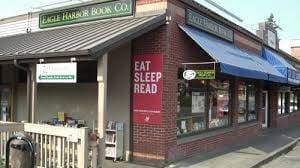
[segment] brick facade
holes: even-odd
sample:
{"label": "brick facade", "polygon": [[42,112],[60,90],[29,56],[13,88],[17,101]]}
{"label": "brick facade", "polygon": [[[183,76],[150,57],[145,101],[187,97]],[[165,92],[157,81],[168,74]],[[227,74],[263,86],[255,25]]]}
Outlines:
{"label": "brick facade", "polygon": [[262,47],[260,43],[252,39],[241,33],[237,31],[235,31],[234,34],[234,41],[235,45],[239,47],[240,48],[247,50],[256,54],[259,55],[261,54]]}
{"label": "brick facade", "polygon": [[277,126],[277,121],[278,113],[277,115],[278,105],[278,87],[272,87],[271,89],[270,87],[269,96],[269,109],[270,113],[269,118],[270,118],[269,123],[271,128],[276,128]]}
{"label": "brick facade", "polygon": [[276,121],[277,123],[277,128],[286,128],[295,124],[300,123],[300,114],[299,112],[295,112],[288,115],[280,116],[278,116]]}
{"label": "brick facade", "polygon": [[190,156],[196,153],[206,152],[214,150],[219,148],[223,148],[228,145],[232,145],[238,143],[240,143],[253,137],[256,136],[260,128],[261,127],[257,124],[253,124],[253,125],[245,127],[240,127],[222,134],[219,134],[215,136],[210,136],[210,137],[199,140],[192,141],[187,143],[185,143],[178,145],[176,154],[177,158],[181,158]]}
{"label": "brick facade", "polygon": [[165,2],[168,0],[136,0],[136,4],[138,5],[149,4],[161,2]]}
{"label": "brick facade", "polygon": [[298,59],[299,61],[300,59],[300,46],[296,46],[291,48],[291,52],[292,56]]}
{"label": "brick facade", "polygon": [[[166,146],[165,142],[166,140],[165,133],[165,129],[167,126],[167,122],[169,121],[166,117],[165,104],[163,104],[162,116],[162,120],[160,125],[141,124],[137,124],[133,123],[132,130],[133,136],[132,134],[132,139],[133,161],[141,162],[154,163],[157,165],[163,164],[165,157]],[[142,36],[135,39],[132,43],[133,51],[133,55],[150,54],[162,54],[166,57],[166,26],[161,26],[155,30],[145,34]],[[165,84],[165,74],[163,73],[164,78],[163,81],[163,87]],[[164,60],[165,63],[165,57]],[[165,88],[162,89],[165,90]]]}
{"label": "brick facade", "polygon": [[[176,130],[177,94],[177,77],[178,68],[182,67],[182,63],[187,62],[202,62],[213,61],[198,45],[183,32],[179,29],[178,24],[185,24],[185,9],[187,5],[177,0],[168,0],[168,10],[167,14],[171,16],[172,20],[169,23],[139,37],[132,42],[133,55],[144,54],[154,54],[159,53],[164,55],[163,62],[163,89],[161,125],[133,124],[132,129],[132,141],[133,161],[143,162],[147,164],[163,165],[166,163],[201,152],[206,152],[244,141],[256,136],[261,129],[262,120],[264,113],[262,110],[262,91],[266,89],[270,89],[269,94],[269,109],[270,127],[285,126],[287,122],[291,121],[296,122],[300,122],[300,114],[293,114],[284,119],[278,118],[277,112],[278,104],[278,94],[276,85],[270,84],[271,87],[264,88],[264,81],[256,81],[256,90],[255,94],[256,100],[257,121],[243,124],[238,124],[238,89],[239,83],[242,79],[235,77],[230,77],[231,81],[230,87],[231,101],[230,105],[232,116],[232,123],[231,127],[222,130],[218,133],[210,136],[188,137],[181,139],[177,139]],[[262,47],[258,42],[235,30],[235,45],[243,49],[259,54]],[[158,0],[141,0],[136,3],[138,4],[162,2]]]}
{"label": "brick facade", "polygon": [[290,93],[288,92],[286,92],[285,96],[285,100],[287,100],[289,101],[285,101],[285,105],[286,109],[284,110],[289,111],[289,113],[285,115],[277,116],[277,121],[276,119],[277,124],[277,128],[286,128],[295,124],[300,123],[300,113],[298,112],[296,112],[290,113],[290,100],[289,102],[290,98]]}

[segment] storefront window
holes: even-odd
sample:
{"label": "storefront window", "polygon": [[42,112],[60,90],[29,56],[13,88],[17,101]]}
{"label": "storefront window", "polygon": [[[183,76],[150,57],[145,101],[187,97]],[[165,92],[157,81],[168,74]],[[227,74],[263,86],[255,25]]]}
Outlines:
{"label": "storefront window", "polygon": [[280,115],[285,114],[285,92],[279,92],[278,95],[278,114]]}
{"label": "storefront window", "polygon": [[205,112],[206,111],[205,107],[207,96],[205,81],[186,81],[182,80],[178,85],[178,98],[177,125],[177,135],[179,136],[181,135],[192,134],[206,129],[206,120],[207,116]]}
{"label": "storefront window", "polygon": [[297,94],[296,94],[293,92],[291,92],[290,95],[290,112],[292,113],[293,112],[297,112],[298,110],[298,98]]}
{"label": "storefront window", "polygon": [[208,115],[209,121],[209,128],[215,128],[227,126],[229,125],[229,118],[230,120],[229,113],[229,81],[225,80],[226,81],[216,81],[214,80],[209,82],[209,86],[211,91],[210,93],[209,104],[210,102]]}
{"label": "storefront window", "polygon": [[257,116],[257,114],[255,108],[255,87],[253,84],[249,84],[247,85],[244,83],[243,83],[239,85],[239,90],[238,94],[239,102],[239,106],[238,110],[239,114],[238,119],[238,123],[241,123],[249,121],[256,120]]}
{"label": "storefront window", "polygon": [[181,79],[178,79],[178,92],[177,115],[177,136],[182,137],[197,134],[207,130],[228,126],[230,125],[229,108],[228,110],[229,100],[229,81],[209,80],[191,80],[189,81]]}

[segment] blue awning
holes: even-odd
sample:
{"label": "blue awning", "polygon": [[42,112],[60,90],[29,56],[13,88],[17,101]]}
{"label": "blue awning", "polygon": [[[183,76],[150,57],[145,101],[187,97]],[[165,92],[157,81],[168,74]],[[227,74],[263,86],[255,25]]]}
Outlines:
{"label": "blue awning", "polygon": [[221,72],[227,74],[247,78],[267,80],[284,83],[286,81],[283,75],[276,70],[273,66],[263,59],[256,55],[249,52],[244,51],[238,48],[231,43],[220,39],[194,28],[188,26],[178,25],[182,30],[212,57],[215,61],[219,63],[220,65]]}
{"label": "blue awning", "polygon": [[265,59],[285,77],[287,83],[295,85],[299,85],[300,83],[300,72],[294,67],[290,64],[282,57],[278,54],[266,48],[263,48],[262,57]]}

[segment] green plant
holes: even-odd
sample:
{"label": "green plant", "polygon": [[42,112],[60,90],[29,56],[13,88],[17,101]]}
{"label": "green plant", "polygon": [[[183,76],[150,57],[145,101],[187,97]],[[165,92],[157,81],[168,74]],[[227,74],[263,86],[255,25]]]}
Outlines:
{"label": "green plant", "polygon": [[274,16],[272,12],[269,17],[268,17],[266,22],[268,22],[266,23],[276,31],[278,30],[282,30],[282,29],[276,22],[274,18]]}

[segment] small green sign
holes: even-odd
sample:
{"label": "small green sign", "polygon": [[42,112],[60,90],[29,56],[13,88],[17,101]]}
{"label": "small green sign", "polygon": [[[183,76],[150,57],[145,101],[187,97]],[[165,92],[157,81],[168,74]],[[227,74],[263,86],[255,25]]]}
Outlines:
{"label": "small green sign", "polygon": [[195,70],[196,74],[195,80],[196,79],[200,80],[205,79],[215,79],[215,70]]}
{"label": "small green sign", "polygon": [[41,13],[39,16],[39,28],[43,29],[44,28],[54,27],[59,26],[72,24],[84,22],[97,20],[117,17],[128,16],[133,15],[133,0],[113,0],[113,1],[98,3],[77,7],[50,12]]}
{"label": "small green sign", "polygon": [[73,75],[39,75],[39,79],[42,80],[74,80],[75,78],[75,76]]}

